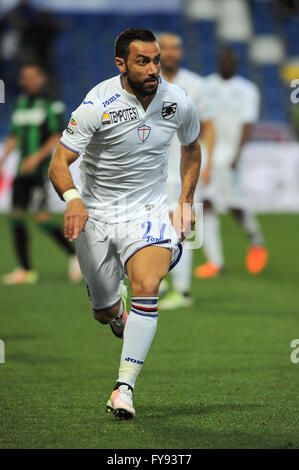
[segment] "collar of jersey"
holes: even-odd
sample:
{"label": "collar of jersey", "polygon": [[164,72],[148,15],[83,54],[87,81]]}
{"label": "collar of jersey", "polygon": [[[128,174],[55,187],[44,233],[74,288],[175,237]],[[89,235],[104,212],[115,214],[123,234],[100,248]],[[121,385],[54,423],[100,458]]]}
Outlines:
{"label": "collar of jersey", "polygon": [[[131,100],[134,104],[142,107],[142,106],[135,94],[131,94],[126,91],[124,87],[122,82],[122,78],[121,74],[119,75],[120,79],[121,91],[126,97],[126,99]],[[160,75],[159,79],[159,83],[158,88],[156,94],[151,103],[153,102],[158,94],[160,94],[161,90],[161,84],[162,86],[164,79],[163,81]]]}

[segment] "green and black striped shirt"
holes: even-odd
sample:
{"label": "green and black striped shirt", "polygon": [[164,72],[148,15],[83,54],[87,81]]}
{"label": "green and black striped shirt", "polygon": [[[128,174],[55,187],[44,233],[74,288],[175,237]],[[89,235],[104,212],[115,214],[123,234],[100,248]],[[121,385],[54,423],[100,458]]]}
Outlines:
{"label": "green and black striped shirt", "polygon": [[[17,100],[11,116],[11,134],[17,137],[18,147],[20,154],[20,159],[17,174],[19,174],[20,166],[23,159],[36,152],[46,141],[50,136],[56,133],[62,132],[64,128],[64,104],[61,102],[47,96],[45,92],[43,94],[32,96],[25,94],[20,95]],[[47,156],[33,172],[44,177],[47,173],[51,155]]]}

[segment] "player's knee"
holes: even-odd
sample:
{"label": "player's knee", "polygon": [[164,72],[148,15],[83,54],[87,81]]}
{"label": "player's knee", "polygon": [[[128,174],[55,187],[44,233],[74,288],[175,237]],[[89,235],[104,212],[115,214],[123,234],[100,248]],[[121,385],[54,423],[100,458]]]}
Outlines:
{"label": "player's knee", "polygon": [[109,308],[105,309],[97,310],[93,309],[93,315],[96,320],[103,324],[107,324],[111,322],[114,319],[117,312],[115,314],[115,309],[111,308]]}
{"label": "player's knee", "polygon": [[144,296],[148,296],[149,297],[158,295],[159,289],[160,284],[163,278],[157,275],[151,276],[147,276],[142,279],[134,279],[131,284],[133,297],[134,296],[140,297]]}

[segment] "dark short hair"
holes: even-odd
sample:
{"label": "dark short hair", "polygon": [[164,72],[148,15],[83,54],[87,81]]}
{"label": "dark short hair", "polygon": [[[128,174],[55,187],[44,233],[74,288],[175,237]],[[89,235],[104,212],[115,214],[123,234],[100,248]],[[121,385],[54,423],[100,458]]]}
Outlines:
{"label": "dark short hair", "polygon": [[123,58],[127,60],[129,53],[129,47],[130,43],[136,40],[146,42],[155,42],[156,38],[153,33],[149,30],[140,28],[129,28],[124,31],[116,38],[114,52],[115,50],[115,57],[119,57]]}

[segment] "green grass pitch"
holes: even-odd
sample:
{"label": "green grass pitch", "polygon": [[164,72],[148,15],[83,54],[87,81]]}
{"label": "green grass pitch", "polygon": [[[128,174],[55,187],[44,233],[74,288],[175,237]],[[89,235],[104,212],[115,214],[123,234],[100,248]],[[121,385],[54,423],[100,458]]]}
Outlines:
{"label": "green grass pitch", "polygon": [[[105,412],[105,405],[117,376],[121,344],[111,333],[110,328],[98,324],[91,315],[84,284],[72,285],[66,281],[66,256],[31,223],[33,258],[42,278],[36,286],[0,287],[0,338],[6,342],[6,363],[0,365],[0,448],[183,448],[299,448],[299,364],[291,364],[291,340],[299,337],[299,215],[260,215],[270,253],[269,265],[261,275],[252,277],[243,269],[247,242],[229,216],[222,216],[222,228],[227,266],[226,274],[216,279],[201,281],[193,279],[192,289],[196,302],[192,308],[160,313],[157,332],[147,359],[136,385],[134,400],[136,419],[130,422],[119,422]],[[0,269],[2,275],[16,265],[11,247],[7,216],[0,216]],[[197,250],[194,263],[202,256]]]}

